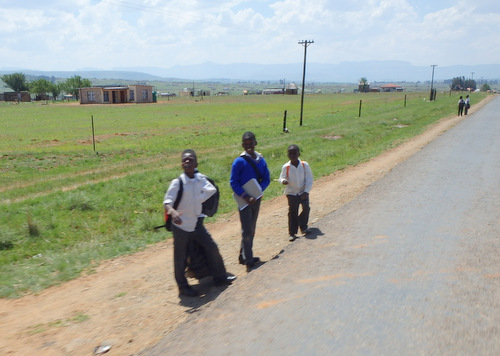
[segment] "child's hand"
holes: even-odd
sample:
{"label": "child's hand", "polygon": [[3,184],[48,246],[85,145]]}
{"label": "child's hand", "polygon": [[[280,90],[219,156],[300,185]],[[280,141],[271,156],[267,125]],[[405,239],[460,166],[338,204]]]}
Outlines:
{"label": "child's hand", "polygon": [[245,200],[249,205],[254,205],[257,201],[258,200],[251,196],[247,196],[246,195]]}
{"label": "child's hand", "polygon": [[308,198],[309,194],[307,192],[303,192],[305,193],[302,193],[300,197],[302,200],[306,200]]}
{"label": "child's hand", "polygon": [[175,224],[179,225],[183,224],[182,223],[181,215],[183,214],[177,212],[176,210],[172,209],[171,210],[169,214],[171,216],[172,220]]}
{"label": "child's hand", "polygon": [[283,185],[288,185],[289,182],[287,181],[289,180],[283,179],[282,182]]}

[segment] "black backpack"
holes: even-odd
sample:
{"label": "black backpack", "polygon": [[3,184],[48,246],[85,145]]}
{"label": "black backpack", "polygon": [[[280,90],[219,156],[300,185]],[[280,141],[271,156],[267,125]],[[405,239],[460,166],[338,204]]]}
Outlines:
{"label": "black backpack", "polygon": [[208,199],[204,202],[202,204],[202,213],[208,216],[209,217],[213,217],[217,212],[219,203],[220,195],[219,188],[211,178],[205,176],[210,183],[216,188],[216,192]]}

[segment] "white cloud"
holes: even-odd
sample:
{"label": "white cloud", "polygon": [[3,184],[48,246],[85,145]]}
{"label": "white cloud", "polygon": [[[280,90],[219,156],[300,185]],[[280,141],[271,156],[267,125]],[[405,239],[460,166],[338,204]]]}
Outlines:
{"label": "white cloud", "polygon": [[48,6],[37,1],[0,1],[0,30],[4,39],[0,52],[1,66],[48,70],[71,70],[86,67],[107,69],[117,67],[150,66],[168,67],[178,64],[192,64],[210,61],[218,63],[301,63],[303,50],[297,41],[311,39],[315,41],[308,52],[308,61],[324,63],[336,63],[347,61],[380,60],[392,59],[407,61],[419,65],[434,63],[442,65],[494,63],[499,58],[500,4],[497,0],[458,1],[402,0],[252,0],[172,0],[168,1],[154,0],[129,1],[115,0],[81,0],[72,2],[57,1]]}

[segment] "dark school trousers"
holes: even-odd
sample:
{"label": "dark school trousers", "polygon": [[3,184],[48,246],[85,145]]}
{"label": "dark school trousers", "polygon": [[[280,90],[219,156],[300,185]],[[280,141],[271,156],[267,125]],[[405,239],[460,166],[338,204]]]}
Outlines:
{"label": "dark school trousers", "polygon": [[240,219],[242,230],[241,253],[246,265],[253,265],[253,242],[255,234],[257,221],[260,208],[261,199],[258,199],[253,205],[249,205],[239,212]]}
{"label": "dark school trousers", "polygon": [[188,282],[185,276],[187,261],[188,246],[191,240],[195,240],[204,250],[207,259],[208,267],[215,280],[223,280],[227,275],[223,260],[221,256],[217,245],[203,224],[203,218],[198,218],[197,224],[193,232],[188,232],[181,229],[174,225],[173,224],[172,229],[174,240],[174,275],[179,288],[184,288],[189,286]]}
{"label": "dark school trousers", "polygon": [[[303,233],[308,227],[309,214],[310,214],[309,198],[302,200],[299,195],[287,195],[289,211],[288,212],[288,219],[289,235],[297,235],[298,231],[299,226]],[[302,210],[299,215],[299,209],[302,205]]]}

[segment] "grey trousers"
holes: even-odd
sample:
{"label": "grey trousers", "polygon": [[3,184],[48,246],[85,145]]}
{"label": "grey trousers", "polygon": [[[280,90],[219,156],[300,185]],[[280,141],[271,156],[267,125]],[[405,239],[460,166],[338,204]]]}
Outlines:
{"label": "grey trousers", "polygon": [[245,209],[239,211],[240,219],[242,230],[241,253],[243,258],[246,265],[253,265],[253,240],[255,235],[257,219],[259,213],[261,200],[259,198],[256,203],[252,205],[248,205]]}
{"label": "grey trousers", "polygon": [[173,225],[172,230],[174,238],[174,275],[179,288],[184,288],[189,285],[185,276],[187,252],[190,241],[193,240],[197,241],[204,250],[206,256],[209,269],[215,280],[223,280],[227,275],[223,260],[221,256],[217,245],[203,224],[203,218],[199,218],[195,230],[192,232],[185,231]]}

